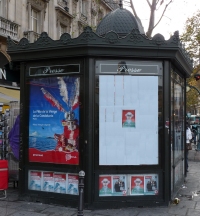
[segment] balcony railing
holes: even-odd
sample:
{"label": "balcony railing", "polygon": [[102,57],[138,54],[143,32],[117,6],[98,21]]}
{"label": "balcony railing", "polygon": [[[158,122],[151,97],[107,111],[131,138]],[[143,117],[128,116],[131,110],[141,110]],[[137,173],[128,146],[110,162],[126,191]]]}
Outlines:
{"label": "balcony railing", "polygon": [[10,38],[16,41],[19,41],[19,25],[6,19],[2,17],[0,17],[0,36],[3,36],[7,38],[8,36],[12,37]]}
{"label": "balcony railing", "polygon": [[24,37],[27,38],[30,43],[32,43],[36,41],[40,36],[41,35],[33,31],[25,31],[24,33]]}

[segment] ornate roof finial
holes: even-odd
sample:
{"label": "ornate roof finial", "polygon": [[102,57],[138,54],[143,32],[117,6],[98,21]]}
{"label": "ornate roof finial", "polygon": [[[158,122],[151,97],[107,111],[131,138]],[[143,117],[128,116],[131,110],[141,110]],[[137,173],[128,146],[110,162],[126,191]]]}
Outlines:
{"label": "ornate roof finial", "polygon": [[123,6],[122,0],[119,0],[119,6],[122,10]]}

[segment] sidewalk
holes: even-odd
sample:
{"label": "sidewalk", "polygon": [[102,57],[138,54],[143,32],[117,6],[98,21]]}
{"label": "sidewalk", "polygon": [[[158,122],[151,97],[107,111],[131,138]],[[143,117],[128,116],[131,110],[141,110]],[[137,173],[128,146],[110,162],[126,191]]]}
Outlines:
{"label": "sidewalk", "polygon": [[[189,171],[187,176],[185,185],[182,185],[177,195],[180,200],[179,204],[172,204],[168,207],[164,207],[134,208],[115,209],[105,210],[84,210],[84,216],[199,216],[200,214],[200,162],[189,161]],[[0,199],[0,216],[77,216],[77,209],[58,206],[56,205],[49,205],[41,203],[34,203],[22,201],[18,200],[18,189],[13,189],[12,185],[11,183],[7,193],[7,199]],[[195,150],[191,150],[190,156],[197,154]],[[195,156],[195,161],[199,156]]]}

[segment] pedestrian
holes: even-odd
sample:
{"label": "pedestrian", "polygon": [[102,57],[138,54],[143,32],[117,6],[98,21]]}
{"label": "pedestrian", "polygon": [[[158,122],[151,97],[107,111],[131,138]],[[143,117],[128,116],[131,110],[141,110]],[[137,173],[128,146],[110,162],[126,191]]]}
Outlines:
{"label": "pedestrian", "polygon": [[186,126],[186,170],[188,173],[188,155],[190,149],[191,151],[191,144],[192,134],[189,123],[187,121]]}

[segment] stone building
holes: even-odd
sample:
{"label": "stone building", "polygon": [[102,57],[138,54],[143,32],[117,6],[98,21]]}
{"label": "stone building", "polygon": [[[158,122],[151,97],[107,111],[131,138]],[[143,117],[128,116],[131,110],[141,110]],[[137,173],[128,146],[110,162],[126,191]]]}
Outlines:
{"label": "stone building", "polygon": [[84,26],[91,26],[94,30],[97,25],[105,15],[119,6],[112,0],[51,0],[0,0],[0,68],[3,68],[4,65],[11,61],[9,56],[6,51],[7,47],[6,42],[9,35],[13,41],[18,42],[21,38],[26,37],[30,42],[34,42],[39,37],[42,32],[48,32],[48,34],[52,39],[57,40],[59,39],[61,35],[65,32],[69,33],[73,37],[77,37],[83,30]]}

